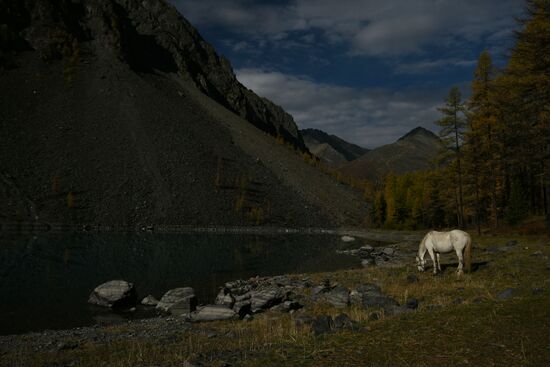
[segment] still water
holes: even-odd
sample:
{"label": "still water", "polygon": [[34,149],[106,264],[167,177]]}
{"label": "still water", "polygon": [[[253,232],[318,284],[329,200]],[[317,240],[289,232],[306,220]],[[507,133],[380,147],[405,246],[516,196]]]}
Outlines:
{"label": "still water", "polygon": [[344,244],[337,236],[321,235],[293,235],[277,236],[202,234],[65,234],[9,238],[0,236],[0,335],[91,325],[110,319],[148,316],[142,308],[133,313],[111,314],[87,304],[88,295],[98,285],[111,279],[123,279],[134,283],[140,298],[152,293],[158,300],[168,289],[185,286],[194,287],[199,303],[212,302],[221,285],[230,280],[290,273],[306,273],[360,267],[359,260],[353,256],[337,254],[335,250],[361,246],[359,242]]}

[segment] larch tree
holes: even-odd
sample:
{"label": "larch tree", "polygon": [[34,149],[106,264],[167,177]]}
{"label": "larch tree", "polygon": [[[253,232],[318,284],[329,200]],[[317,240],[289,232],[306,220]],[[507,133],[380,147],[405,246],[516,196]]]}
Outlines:
{"label": "larch tree", "polygon": [[458,87],[452,87],[447,98],[445,106],[437,109],[443,114],[443,118],[435,122],[441,129],[439,134],[448,152],[451,152],[452,163],[455,167],[456,177],[455,192],[456,190],[456,212],[458,227],[464,228],[464,213],[463,198],[461,145],[464,137],[464,133],[466,126],[464,115],[465,107],[461,99],[461,94]]}

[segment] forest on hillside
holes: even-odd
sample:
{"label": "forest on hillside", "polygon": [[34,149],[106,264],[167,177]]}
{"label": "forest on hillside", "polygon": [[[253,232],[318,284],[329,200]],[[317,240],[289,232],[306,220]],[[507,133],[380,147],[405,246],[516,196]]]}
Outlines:
{"label": "forest on hillside", "polygon": [[366,202],[372,203],[367,225],[380,227],[405,229],[457,227],[464,228],[499,227],[503,225],[517,224],[532,216],[545,216],[547,225],[550,224],[549,202],[550,164],[550,2],[546,0],[528,0],[525,17],[518,20],[518,29],[515,33],[515,44],[505,67],[501,69],[495,67],[488,51],[481,52],[473,77],[470,98],[463,101],[458,87],[452,87],[441,109],[441,119],[435,122],[441,128],[440,135],[446,147],[431,170],[397,176],[392,174],[377,182],[364,182]]}

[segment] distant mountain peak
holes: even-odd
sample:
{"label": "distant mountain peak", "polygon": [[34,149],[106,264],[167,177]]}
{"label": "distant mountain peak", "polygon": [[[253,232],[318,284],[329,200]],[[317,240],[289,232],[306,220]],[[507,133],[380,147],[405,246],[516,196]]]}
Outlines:
{"label": "distant mountain peak", "polygon": [[361,156],[370,150],[348,142],[335,135],[329,134],[321,130],[308,128],[300,131],[306,145],[311,152],[322,160],[331,165],[338,165],[348,161],[351,161]]}
{"label": "distant mountain peak", "polygon": [[405,140],[405,139],[413,137],[420,134],[426,135],[434,138],[439,139],[439,137],[431,131],[427,129],[420,126],[418,126],[407,133],[400,138],[399,137],[398,141]]}

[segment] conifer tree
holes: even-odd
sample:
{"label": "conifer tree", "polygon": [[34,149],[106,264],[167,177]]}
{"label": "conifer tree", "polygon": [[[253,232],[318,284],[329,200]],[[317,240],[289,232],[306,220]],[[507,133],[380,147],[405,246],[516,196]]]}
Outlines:
{"label": "conifer tree", "polygon": [[439,120],[434,123],[441,126],[440,135],[448,151],[452,153],[452,162],[455,166],[456,176],[456,183],[455,187],[457,192],[456,210],[458,226],[462,228],[464,224],[463,193],[462,180],[461,153],[460,149],[464,136],[464,132],[466,125],[463,115],[465,108],[461,99],[461,95],[458,87],[452,87],[447,98],[445,106],[438,109],[444,116]]}

